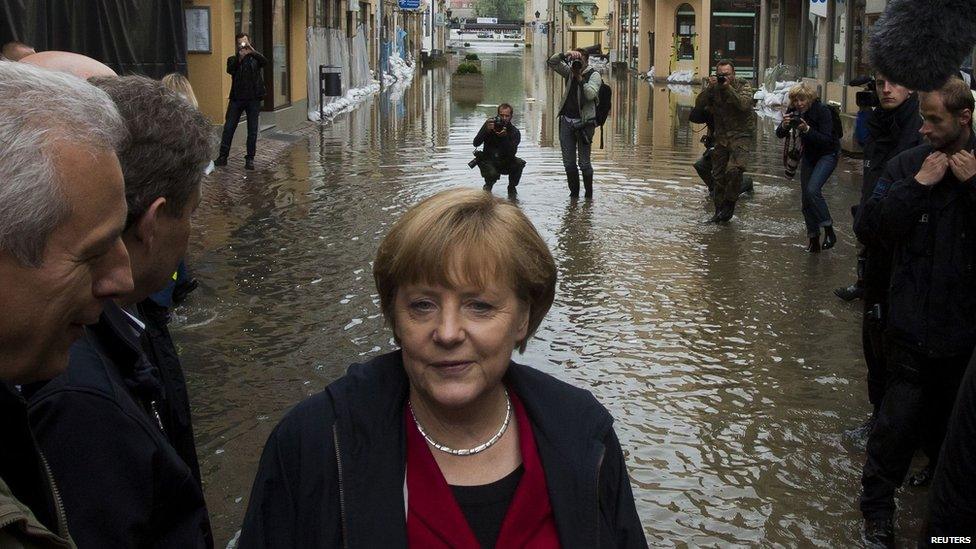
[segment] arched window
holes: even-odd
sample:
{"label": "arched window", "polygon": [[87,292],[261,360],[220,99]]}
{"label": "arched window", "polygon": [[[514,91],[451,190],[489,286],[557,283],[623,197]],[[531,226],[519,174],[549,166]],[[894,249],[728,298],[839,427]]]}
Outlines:
{"label": "arched window", "polygon": [[696,35],[696,30],[695,13],[694,9],[690,4],[684,3],[679,6],[676,13],[676,24],[675,24],[677,40],[677,60],[693,60],[695,56],[694,47],[694,38]]}

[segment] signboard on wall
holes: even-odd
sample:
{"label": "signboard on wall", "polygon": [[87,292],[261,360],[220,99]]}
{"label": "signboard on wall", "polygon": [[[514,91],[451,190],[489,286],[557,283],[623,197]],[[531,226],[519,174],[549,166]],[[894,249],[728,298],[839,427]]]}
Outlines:
{"label": "signboard on wall", "polygon": [[185,8],[184,12],[187,35],[186,34],[187,46],[188,53],[211,53],[210,8],[205,6]]}
{"label": "signboard on wall", "polygon": [[497,18],[489,17],[478,17],[476,22],[478,23],[476,24],[495,24],[499,23]]}
{"label": "signboard on wall", "polygon": [[420,0],[398,0],[398,5],[401,10],[415,10],[419,9],[420,5]]}

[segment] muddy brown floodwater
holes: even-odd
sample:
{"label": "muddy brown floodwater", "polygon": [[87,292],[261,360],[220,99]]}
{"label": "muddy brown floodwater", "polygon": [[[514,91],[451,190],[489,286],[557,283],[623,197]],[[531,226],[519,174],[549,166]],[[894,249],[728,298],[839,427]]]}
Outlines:
{"label": "muddy brown floodwater", "polygon": [[[560,274],[554,307],[520,360],[593,392],[612,412],[631,472],[638,508],[651,545],[731,545],[844,546],[858,541],[859,517],[856,504],[863,453],[845,443],[842,431],[863,421],[868,409],[859,335],[859,305],[840,302],[830,291],[853,281],[855,256],[849,209],[858,197],[860,162],[843,158],[825,191],[841,240],[835,249],[816,255],[806,254],[798,184],[784,179],[772,123],[761,122],[752,169],[756,194],[743,200],[729,226],[705,225],[707,196],[691,165],[703,150],[687,118],[696,90],[607,77],[614,89],[614,108],[604,132],[604,149],[594,151],[596,198],[591,202],[569,202],[558,148],[555,113],[562,83],[551,78],[540,51],[496,47],[480,53],[486,83],[483,95],[451,93],[450,68],[418,73],[410,87],[395,87],[289,147],[278,165],[239,181],[210,185],[196,217],[189,264],[203,285],[177,312],[173,330],[187,369],[206,493],[220,547],[239,530],[262,445],[285,410],[342,375],[348,364],[395,348],[383,323],[370,272],[379,240],[405,208],[432,194],[452,186],[481,186],[477,171],[468,168],[475,131],[499,102],[511,102],[523,137],[520,154],[528,163],[517,200],[553,250]],[[906,489],[900,496],[902,543],[915,534],[925,493]]]}

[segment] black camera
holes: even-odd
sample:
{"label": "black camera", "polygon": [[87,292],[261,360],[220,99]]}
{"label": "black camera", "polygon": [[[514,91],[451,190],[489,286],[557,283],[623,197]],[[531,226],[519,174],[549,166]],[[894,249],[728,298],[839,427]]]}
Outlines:
{"label": "black camera", "polygon": [[484,152],[479,150],[475,150],[474,153],[475,158],[471,160],[468,164],[469,168],[472,169],[479,165],[479,164],[483,158]]}
{"label": "black camera", "polygon": [[794,129],[798,128],[801,120],[800,115],[795,109],[790,109],[786,111],[785,116],[791,117],[790,118],[786,125],[787,129]]}
{"label": "black camera", "polygon": [[870,76],[862,76],[851,80],[850,86],[863,86],[864,90],[859,91],[855,93],[855,103],[860,108],[872,108],[880,106],[880,101],[877,95],[876,86],[876,82],[874,78]]}
{"label": "black camera", "polygon": [[582,70],[583,64],[581,60],[577,59],[576,59],[571,62],[571,69],[575,71],[579,71]]}
{"label": "black camera", "polygon": [[721,84],[725,84],[728,78],[724,75],[717,75],[716,78],[718,83]]}
{"label": "black camera", "polygon": [[506,128],[508,124],[508,122],[500,116],[495,116],[492,120],[495,132],[499,132]]}

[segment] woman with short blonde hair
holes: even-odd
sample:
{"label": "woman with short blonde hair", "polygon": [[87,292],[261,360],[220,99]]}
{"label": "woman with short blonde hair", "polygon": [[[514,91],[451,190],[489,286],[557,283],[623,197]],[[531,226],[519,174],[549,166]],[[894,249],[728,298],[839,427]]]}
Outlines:
{"label": "woman with short blonde hair", "polygon": [[196,108],[199,108],[198,102],[193,91],[191,84],[185,76],[179,73],[171,73],[164,76],[161,81],[164,86],[180,94],[191,104]]}
{"label": "woman with short blonde hair", "polygon": [[373,269],[381,307],[400,349],[349,368],[347,374],[288,413],[272,434],[264,450],[238,547],[317,547],[326,546],[458,548],[503,547],[647,547],[636,510],[626,464],[608,412],[590,393],[511,360],[514,350],[523,351],[554,300],[557,266],[543,239],[518,207],[481,190],[451,189],[429,197],[400,217],[380,244]]}
{"label": "woman with short blonde hair", "polygon": [[[777,137],[799,140],[801,149],[799,161],[801,188],[801,205],[809,242],[807,251],[813,253],[832,248],[836,244],[837,238],[832,226],[832,219],[822,190],[836,166],[839,158],[840,136],[835,134],[834,114],[829,107],[821,103],[815,90],[807,84],[800,83],[792,87],[789,92],[789,107],[776,131]],[[821,243],[821,229],[825,235]]]}

